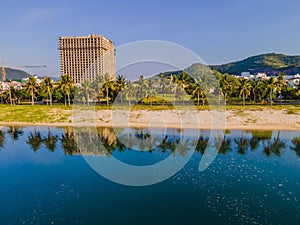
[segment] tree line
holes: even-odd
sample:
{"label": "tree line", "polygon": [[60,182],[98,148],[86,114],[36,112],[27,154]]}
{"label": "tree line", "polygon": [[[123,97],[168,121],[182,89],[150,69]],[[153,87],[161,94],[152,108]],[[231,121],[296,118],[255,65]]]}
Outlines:
{"label": "tree line", "polygon": [[207,105],[210,98],[218,96],[219,104],[227,104],[236,101],[241,102],[245,107],[246,103],[256,104],[269,102],[272,106],[274,99],[278,98],[281,103],[283,99],[286,100],[298,99],[300,94],[300,85],[296,88],[289,87],[283,73],[276,77],[270,77],[267,79],[255,79],[251,80],[244,78],[239,78],[226,74],[222,74],[213,70],[211,74],[201,73],[190,76],[186,71],[182,71],[175,74],[163,74],[147,79],[142,75],[138,77],[136,81],[129,81],[122,75],[118,75],[115,80],[108,74],[100,75],[93,81],[86,80],[81,85],[76,85],[70,77],[66,74],[62,76],[56,83],[50,77],[45,77],[42,82],[38,85],[36,78],[31,75],[21,89],[16,89],[12,86],[7,90],[0,94],[2,103],[14,105],[23,103],[27,100],[33,105],[38,101],[45,102],[51,106],[54,102],[59,103],[63,103],[70,106],[72,102],[79,102],[89,105],[91,102],[99,104],[109,105],[114,102],[131,105],[134,104],[144,104],[149,105],[158,104],[162,105],[169,104],[177,105],[175,104],[185,105],[189,100],[194,102],[195,105]]}

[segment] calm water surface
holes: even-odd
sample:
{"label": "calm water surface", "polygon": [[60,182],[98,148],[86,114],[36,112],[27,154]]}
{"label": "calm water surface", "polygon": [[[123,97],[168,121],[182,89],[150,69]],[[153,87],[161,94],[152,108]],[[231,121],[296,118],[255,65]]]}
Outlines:
{"label": "calm water surface", "polygon": [[[131,187],[114,183],[102,177],[89,166],[80,152],[95,157],[114,157],[121,161],[138,166],[149,165],[164,159],[171,154],[184,156],[188,147],[175,151],[180,135],[180,131],[170,129],[153,150],[136,142],[130,143],[131,135],[125,135],[117,138],[110,128],[99,128],[98,133],[108,152],[97,152],[79,149],[72,128],[24,127],[2,127],[0,134],[0,224],[131,224],[279,224],[300,224],[300,132],[276,131],[257,132],[241,131],[227,131],[218,156],[205,171],[199,173],[198,166],[206,147],[209,131],[200,131],[200,140],[190,136],[190,143],[197,143],[196,150],[191,159],[180,172],[163,182],[154,185],[142,187]],[[140,139],[155,138],[156,135],[145,130],[131,130],[133,137]],[[125,146],[118,140],[124,138],[131,146]]]}

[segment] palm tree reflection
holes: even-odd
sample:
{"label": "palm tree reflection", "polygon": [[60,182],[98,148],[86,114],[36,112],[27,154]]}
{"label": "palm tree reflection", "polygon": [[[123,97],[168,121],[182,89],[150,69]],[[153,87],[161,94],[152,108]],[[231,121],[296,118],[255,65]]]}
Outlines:
{"label": "palm tree reflection", "polygon": [[79,153],[79,149],[78,149],[76,140],[75,139],[75,135],[72,129],[73,128],[66,128],[64,134],[62,134],[61,139],[62,148],[65,154],[68,155],[73,155],[75,153]]}
{"label": "palm tree reflection", "polygon": [[44,138],[43,141],[46,148],[52,152],[54,152],[56,148],[56,144],[58,139],[58,136],[57,135],[53,135],[48,127],[48,133],[47,137]]}
{"label": "palm tree reflection", "polygon": [[248,139],[244,137],[244,131],[242,131],[242,133],[241,137],[240,137],[236,139],[235,138],[235,142],[237,146],[238,153],[242,154],[243,155],[245,154],[247,149],[248,149],[249,144],[249,140]]}
{"label": "palm tree reflection", "polygon": [[296,152],[297,157],[300,157],[300,136],[296,137],[292,140],[292,142],[293,146],[289,147],[292,148],[290,149]]}
{"label": "palm tree reflection", "polygon": [[3,149],[4,144],[5,134],[2,130],[1,128],[0,133],[0,151],[2,147]]}
{"label": "palm tree reflection", "polygon": [[281,150],[285,147],[285,143],[280,139],[280,131],[278,131],[277,136],[277,137],[273,139],[273,142],[271,142],[271,138],[268,139],[267,144],[264,149],[264,153],[268,156],[271,156],[273,152],[276,156],[280,156],[281,152]]}
{"label": "palm tree reflection", "polygon": [[31,146],[32,149],[36,152],[38,151],[41,146],[43,140],[42,139],[41,135],[39,131],[36,131],[36,128],[34,128],[34,132],[29,135],[27,140],[27,144]]}
{"label": "palm tree reflection", "polygon": [[7,133],[11,135],[12,141],[17,141],[19,138],[19,136],[23,135],[24,132],[21,127],[17,127],[11,126],[7,128],[9,129],[8,130]]}

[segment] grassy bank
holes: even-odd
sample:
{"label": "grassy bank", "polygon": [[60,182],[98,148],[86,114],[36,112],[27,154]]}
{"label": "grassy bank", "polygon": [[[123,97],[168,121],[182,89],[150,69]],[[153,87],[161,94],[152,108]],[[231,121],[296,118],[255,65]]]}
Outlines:
{"label": "grassy bank", "polygon": [[[32,106],[28,105],[17,105],[13,106],[9,105],[0,105],[0,122],[6,122],[11,123],[15,122],[32,123],[68,123],[72,122],[72,106],[55,105],[51,106],[43,105],[36,105]],[[237,115],[241,114],[246,110],[250,111],[277,110],[284,111],[285,114],[296,114],[300,113],[300,105],[276,105],[271,107],[270,105],[248,105],[245,107],[237,105],[226,105],[226,110],[234,111]],[[160,105],[151,106],[147,105],[136,105],[132,107],[126,106],[113,106],[113,107],[117,109],[138,110],[156,111],[161,110],[193,109],[202,110],[211,110],[210,106],[179,106],[181,105],[175,107],[167,105],[164,106]],[[96,105],[95,110],[99,111],[104,110],[108,110],[112,109],[112,106],[97,106]]]}

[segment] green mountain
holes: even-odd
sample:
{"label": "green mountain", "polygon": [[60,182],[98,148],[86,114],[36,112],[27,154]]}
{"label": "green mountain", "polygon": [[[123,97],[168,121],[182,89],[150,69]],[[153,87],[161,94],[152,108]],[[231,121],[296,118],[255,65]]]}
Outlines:
{"label": "green mountain", "polygon": [[214,65],[208,66],[213,70],[218,71],[222,73],[227,73],[235,75],[239,75],[243,72],[257,73],[258,72],[265,72],[269,75],[277,74],[282,72],[289,75],[300,73],[300,56],[292,56],[281,54],[271,53],[263,54],[255,56],[249,57],[246,59],[239,61],[221,65]]}
{"label": "green mountain", "polygon": [[[29,76],[31,75],[25,72],[25,71],[9,68],[5,68],[6,74],[6,80],[22,80],[20,79],[25,78]],[[0,72],[1,74],[0,78],[2,81],[2,72]]]}

